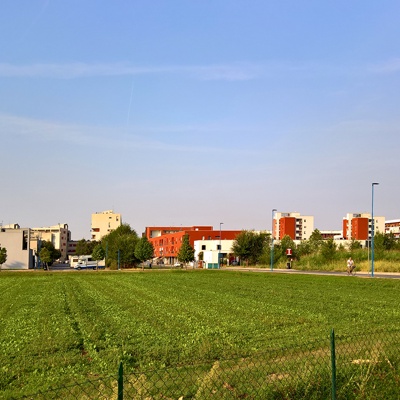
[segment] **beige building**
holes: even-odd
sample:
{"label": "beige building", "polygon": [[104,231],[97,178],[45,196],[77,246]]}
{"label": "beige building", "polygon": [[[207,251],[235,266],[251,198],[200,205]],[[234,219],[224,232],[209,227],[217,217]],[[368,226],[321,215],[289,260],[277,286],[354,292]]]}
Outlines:
{"label": "beige building", "polygon": [[[353,239],[358,240],[367,240],[371,239],[372,233],[372,219],[370,213],[347,213],[343,220],[343,238],[349,240]],[[385,217],[381,216],[374,216],[374,235],[379,232],[381,233],[385,233]]]}
{"label": "beige building", "polygon": [[272,229],[274,239],[281,240],[285,235],[289,236],[292,240],[297,241],[305,240],[309,239],[311,235],[314,230],[314,216],[303,216],[296,212],[275,212],[273,219],[273,231]]}
{"label": "beige building", "polygon": [[55,249],[59,250],[61,254],[61,260],[64,261],[69,258],[67,257],[68,250],[68,243],[70,239],[70,233],[68,229],[68,224],[59,224],[47,227],[33,228],[31,230],[31,243],[30,247],[36,251],[37,249],[37,244],[40,239],[40,241],[44,240],[52,243]]}
{"label": "beige building", "polygon": [[31,232],[29,228],[20,228],[16,224],[15,227],[11,228],[0,227],[0,247],[5,248],[7,252],[7,261],[0,267],[3,269],[30,269],[34,267],[34,261],[33,250],[29,246]]}
{"label": "beige building", "polygon": [[113,210],[106,210],[108,211],[99,212],[92,214],[91,227],[91,240],[96,241],[100,241],[102,237],[121,226],[122,222],[121,214],[114,213]]}
{"label": "beige building", "polygon": [[400,237],[400,219],[395,219],[397,220],[389,220],[385,221],[385,233],[388,234],[393,234],[395,238],[399,239]]}

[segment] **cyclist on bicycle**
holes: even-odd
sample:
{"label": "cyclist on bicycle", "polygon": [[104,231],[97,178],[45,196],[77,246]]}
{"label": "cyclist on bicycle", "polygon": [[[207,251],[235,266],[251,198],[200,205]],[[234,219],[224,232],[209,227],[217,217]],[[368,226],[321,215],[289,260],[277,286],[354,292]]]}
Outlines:
{"label": "cyclist on bicycle", "polygon": [[351,257],[347,260],[347,273],[350,274],[354,271],[355,267],[354,262]]}

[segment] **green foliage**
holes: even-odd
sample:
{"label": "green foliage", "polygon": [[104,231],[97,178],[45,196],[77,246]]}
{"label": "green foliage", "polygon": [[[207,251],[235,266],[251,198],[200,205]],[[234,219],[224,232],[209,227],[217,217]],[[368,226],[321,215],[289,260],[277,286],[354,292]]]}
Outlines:
{"label": "green foliage", "polygon": [[269,240],[268,241],[269,235],[262,233],[257,233],[253,231],[248,231],[244,230],[235,239],[232,247],[233,253],[237,256],[248,265],[250,263],[255,264],[261,260],[265,258],[265,250],[268,246]]}
{"label": "green foliage", "polygon": [[353,238],[352,237],[351,242],[349,246],[349,250],[352,251],[359,249],[363,248],[362,247],[361,242],[358,241]]}
{"label": "green foliage", "polygon": [[311,247],[312,252],[316,252],[320,250],[321,247],[324,242],[324,240],[321,233],[318,229],[315,229],[310,236],[310,237],[308,240],[309,244]]}
{"label": "green foliage", "polygon": [[6,248],[4,248],[0,247],[0,266],[6,262],[7,258],[7,252]]}
{"label": "green foliage", "polygon": [[331,237],[330,239],[324,240],[324,241],[321,246],[320,251],[322,258],[324,262],[329,262],[334,261],[336,257],[337,245]]}
{"label": "green foliage", "polygon": [[76,251],[76,255],[92,255],[94,248],[100,243],[96,241],[91,241],[83,239],[82,239],[77,242]]}
{"label": "green foliage", "polygon": [[40,250],[39,255],[41,260],[44,264],[46,266],[51,265],[53,261],[53,258],[51,252],[48,248],[45,247]]}
{"label": "green foliage", "polygon": [[97,261],[103,260],[105,257],[105,251],[100,243],[99,243],[93,248],[92,257],[93,259]]}
{"label": "green foliage", "polygon": [[297,257],[298,259],[302,257],[302,256],[306,256],[312,254],[313,250],[311,243],[310,244],[309,240],[304,240],[297,246],[296,251],[297,249]]}
{"label": "green foliage", "polygon": [[134,254],[135,252],[135,257],[142,262],[148,260],[153,257],[154,253],[154,248],[151,242],[144,236],[138,240],[136,244]]}
{"label": "green foliage", "polygon": [[287,235],[285,235],[282,239],[279,245],[276,246],[276,258],[277,260],[281,258],[282,257],[286,260],[287,258],[286,253],[287,249],[291,249],[292,251],[292,258],[297,258],[298,256],[297,251],[297,247],[293,240]]}
{"label": "green foliage", "polygon": [[195,258],[194,253],[195,253],[194,249],[190,244],[189,237],[186,233],[183,237],[182,243],[177,256],[178,260],[183,263],[186,264],[190,262],[195,260]]}
{"label": "green foliage", "polygon": [[108,266],[117,265],[118,261],[118,253],[121,267],[128,267],[135,266],[139,261],[135,255],[135,250],[136,244],[139,240],[136,232],[127,224],[123,224],[102,238],[101,243],[102,247],[106,249],[107,261]]}
{"label": "green foliage", "polygon": [[[44,240],[42,240],[40,246],[41,251],[40,249],[39,255],[42,261],[46,262],[48,264],[46,265],[51,265],[53,262],[61,257],[61,253],[57,248],[56,250],[52,242]],[[44,249],[45,249],[49,252],[44,252],[45,256],[45,258],[49,261],[45,261],[41,254]]]}

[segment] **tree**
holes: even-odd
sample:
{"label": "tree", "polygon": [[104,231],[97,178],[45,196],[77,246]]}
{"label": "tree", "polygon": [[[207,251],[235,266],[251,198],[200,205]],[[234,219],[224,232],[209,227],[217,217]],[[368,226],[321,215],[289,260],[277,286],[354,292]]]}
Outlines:
{"label": "tree", "polygon": [[[148,260],[153,257],[154,252],[154,248],[151,242],[150,243],[147,237],[143,237],[138,240],[136,244],[134,253],[136,258],[142,262],[143,263]],[[142,263],[142,269],[144,266]]]}
{"label": "tree", "polygon": [[324,242],[324,240],[321,233],[318,229],[315,229],[310,236],[310,237],[308,240],[309,243],[311,247],[312,252],[318,252]]}
{"label": "tree", "polygon": [[250,262],[256,264],[262,256],[268,243],[268,235],[264,233],[256,233],[253,231],[242,231],[235,239],[232,248],[233,251],[236,256],[240,257],[241,260],[245,261],[248,266]]}
{"label": "tree", "polygon": [[44,269],[48,269],[49,265],[51,265],[53,261],[52,253],[51,252],[48,248],[44,247],[40,250],[39,255],[41,260],[44,264]]}
{"label": "tree", "polygon": [[99,242],[95,241],[89,241],[84,239],[80,239],[77,243],[75,251],[75,254],[79,256],[82,255],[90,255]]}
{"label": "tree", "polygon": [[98,261],[103,260],[105,257],[105,251],[100,243],[98,243],[94,248],[92,254],[92,258],[97,262],[96,265],[96,269],[98,269]]}
{"label": "tree", "polygon": [[194,255],[195,251],[193,247],[190,244],[189,239],[189,235],[185,234],[183,237],[182,244],[179,250],[177,257],[179,262],[183,262],[187,268],[187,263],[195,260],[195,256]]}
{"label": "tree", "polygon": [[329,238],[322,243],[321,248],[321,255],[324,261],[329,262],[334,260],[336,255],[337,248],[336,244],[332,238]]}
{"label": "tree", "polygon": [[[41,249],[39,253],[41,260],[45,262],[47,267],[51,265],[53,262],[61,257],[61,253],[60,250],[56,249],[55,248],[52,242],[44,240],[42,240],[40,246]],[[45,251],[47,261],[44,261],[43,257],[42,257],[41,253],[43,249],[49,250],[48,251],[48,255]]]}
{"label": "tree", "polygon": [[7,258],[7,252],[6,248],[1,248],[0,246],[0,271],[3,263],[4,264],[6,262]]}
{"label": "tree", "polygon": [[357,239],[352,238],[350,243],[349,246],[349,250],[352,251],[357,250],[362,248],[361,242],[356,240]]}
{"label": "tree", "polygon": [[138,260],[135,256],[134,252],[137,241],[139,240],[136,232],[127,224],[121,224],[119,227],[102,238],[101,243],[103,247],[107,250],[107,264],[115,268],[118,262],[118,260],[123,267],[135,266]]}

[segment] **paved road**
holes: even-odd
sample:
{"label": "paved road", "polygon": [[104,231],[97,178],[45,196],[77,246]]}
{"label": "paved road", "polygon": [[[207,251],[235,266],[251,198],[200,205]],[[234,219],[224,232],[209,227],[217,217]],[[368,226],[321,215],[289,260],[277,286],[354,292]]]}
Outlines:
{"label": "paved road", "polygon": [[[276,269],[276,268],[272,271],[268,268],[244,267],[237,266],[233,267],[223,267],[222,270],[239,271],[255,272],[266,273],[274,273],[297,274],[324,275],[337,276],[348,276],[346,272],[328,271],[307,271],[292,269]],[[381,278],[400,279],[400,273],[388,273],[374,272],[374,278]],[[50,269],[50,271],[76,271],[67,264],[54,264]],[[355,277],[364,278],[371,278],[371,273],[361,271],[356,273]],[[161,269],[171,269],[166,266],[166,267]],[[141,270],[139,267],[137,271]],[[153,269],[156,270],[161,270],[159,269]]]}
{"label": "paved road", "polygon": [[[272,271],[268,268],[259,268],[247,267],[249,268],[241,267],[223,267],[224,270],[248,271],[252,272],[275,273],[298,274],[324,275],[339,276],[348,276],[347,272],[329,271],[307,271],[292,269],[275,269]],[[400,273],[384,273],[380,272],[378,273],[374,272],[374,278],[383,278],[400,279]],[[368,272],[361,271],[356,273],[355,277],[369,278],[372,275]]]}

